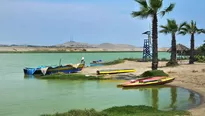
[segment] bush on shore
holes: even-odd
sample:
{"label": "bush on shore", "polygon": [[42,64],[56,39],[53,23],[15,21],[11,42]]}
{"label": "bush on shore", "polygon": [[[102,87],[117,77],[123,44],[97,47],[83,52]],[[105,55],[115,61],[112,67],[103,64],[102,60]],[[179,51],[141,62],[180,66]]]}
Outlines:
{"label": "bush on shore", "polygon": [[63,113],[49,114],[44,114],[40,116],[174,116],[178,115],[179,116],[190,116],[191,114],[187,111],[164,111],[158,110],[154,108],[147,106],[133,106],[127,105],[129,106],[121,106],[117,107],[117,106],[106,109],[102,111],[97,111],[94,109],[86,110],[88,109],[82,110],[71,110],[67,112]]}
{"label": "bush on shore", "polygon": [[148,77],[161,76],[170,76],[163,71],[164,70],[149,70],[151,71],[146,71],[139,76],[142,77]]}
{"label": "bush on shore", "polygon": [[67,80],[105,80],[108,78],[104,78],[103,76],[93,76],[89,75],[77,74],[73,73],[75,74],[69,74],[60,73],[56,74],[43,76],[42,75],[41,79],[52,79]]}

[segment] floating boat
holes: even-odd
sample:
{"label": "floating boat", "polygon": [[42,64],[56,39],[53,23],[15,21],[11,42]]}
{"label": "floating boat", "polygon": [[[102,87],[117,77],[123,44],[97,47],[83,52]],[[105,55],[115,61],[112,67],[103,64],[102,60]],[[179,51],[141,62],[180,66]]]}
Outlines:
{"label": "floating boat", "polygon": [[85,64],[84,60],[82,61],[81,59],[81,63],[75,64],[74,65],[70,64],[65,65],[53,66],[40,66],[36,68],[24,68],[23,70],[25,75],[37,75],[35,76],[48,75],[53,74],[61,72],[62,73],[76,73],[80,71],[84,68]]}
{"label": "floating boat", "polygon": [[111,69],[107,70],[98,70],[96,71],[98,75],[107,74],[112,74],[123,73],[136,72],[136,70],[134,69]]}
{"label": "floating boat", "polygon": [[93,66],[103,66],[104,65],[102,60],[98,60],[96,61],[92,61],[90,64],[91,68]]}
{"label": "floating boat", "polygon": [[133,80],[117,85],[119,87],[137,87],[141,86],[156,85],[160,85],[172,82],[175,78],[171,77],[150,77],[152,78],[148,78]]}

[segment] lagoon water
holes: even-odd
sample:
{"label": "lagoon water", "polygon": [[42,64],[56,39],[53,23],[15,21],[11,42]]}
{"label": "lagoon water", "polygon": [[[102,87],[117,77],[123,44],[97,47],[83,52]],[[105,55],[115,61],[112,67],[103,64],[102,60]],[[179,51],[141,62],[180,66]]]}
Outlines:
{"label": "lagoon water", "polygon": [[[44,113],[49,113],[62,112],[66,111],[70,109],[76,109],[94,108],[100,110],[113,106],[130,105],[143,105],[152,106],[159,109],[164,110],[183,110],[191,108],[196,106],[200,104],[200,97],[197,93],[181,88],[163,86],[157,87],[153,87],[137,89],[125,89],[117,88],[116,85],[123,81],[82,81],[48,80],[43,80],[31,78],[32,79],[24,79],[23,68],[26,67],[35,67],[41,65],[58,65],[60,59],[62,59],[62,63],[78,63],[83,55],[86,62],[101,59],[105,61],[110,61],[115,59],[129,57],[136,58],[140,58],[142,54],[141,52],[122,52],[120,53],[46,53],[4,54],[0,54],[0,65],[1,63],[0,72],[0,116],[37,116]],[[160,58],[169,58],[170,54],[165,52],[159,53]]]}

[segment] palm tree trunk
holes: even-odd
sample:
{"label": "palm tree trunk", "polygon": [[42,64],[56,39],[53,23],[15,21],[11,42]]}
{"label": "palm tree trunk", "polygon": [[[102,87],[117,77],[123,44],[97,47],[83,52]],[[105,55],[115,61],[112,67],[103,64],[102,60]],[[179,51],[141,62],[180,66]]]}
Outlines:
{"label": "palm tree trunk", "polygon": [[176,38],[175,33],[172,33],[172,44],[171,57],[171,61],[170,59],[171,63],[177,64],[176,55],[177,51],[176,50]]}
{"label": "palm tree trunk", "polygon": [[153,15],[152,26],[152,41],[153,45],[151,46],[153,46],[152,53],[152,70],[157,70],[158,66],[158,23],[157,14],[155,14]]}
{"label": "palm tree trunk", "polygon": [[189,64],[194,64],[194,34],[191,34],[191,48],[190,53]]}

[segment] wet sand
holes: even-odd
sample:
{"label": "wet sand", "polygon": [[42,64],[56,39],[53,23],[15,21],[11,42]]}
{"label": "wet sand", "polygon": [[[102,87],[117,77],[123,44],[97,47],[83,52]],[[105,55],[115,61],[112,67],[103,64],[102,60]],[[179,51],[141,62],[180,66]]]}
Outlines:
{"label": "wet sand", "polygon": [[[175,81],[172,82],[167,85],[171,85],[183,87],[197,92],[202,95],[202,101],[201,105],[195,108],[189,110],[192,114],[194,116],[201,116],[205,115],[205,103],[203,99],[204,99],[205,93],[205,63],[196,63],[192,65],[190,65],[189,66],[188,61],[183,61],[178,63],[180,63],[180,66],[174,67],[165,67],[166,63],[167,62],[159,62],[159,70],[163,70],[170,75],[170,76],[175,77]],[[121,76],[125,78],[127,77],[131,77],[143,73],[144,71],[151,70],[151,62],[139,62],[129,61],[125,61],[125,63],[110,66],[90,67],[86,67],[82,72],[83,74],[94,75],[96,74],[96,70],[108,69],[127,68],[132,68],[136,69],[136,72],[132,73],[121,74],[113,75],[108,75],[105,77],[112,77]]]}

